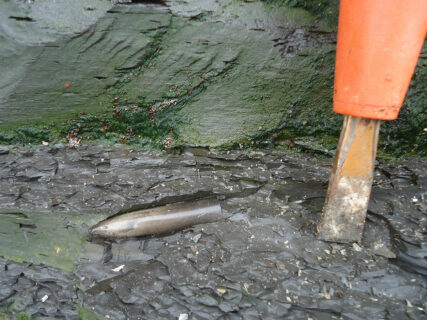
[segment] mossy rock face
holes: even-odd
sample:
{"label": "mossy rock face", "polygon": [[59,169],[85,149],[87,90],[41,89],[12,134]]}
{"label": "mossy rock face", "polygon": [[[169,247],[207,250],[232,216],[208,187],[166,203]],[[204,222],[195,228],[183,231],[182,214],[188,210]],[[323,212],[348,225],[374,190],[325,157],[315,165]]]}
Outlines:
{"label": "mossy rock face", "polygon": [[[8,28],[0,28],[0,44],[8,49],[0,53],[3,61],[0,71],[0,112],[7,116],[0,119],[0,143],[38,143],[62,139],[72,131],[86,140],[96,140],[158,146],[188,144],[214,147],[256,143],[289,144],[288,139],[302,139],[307,143],[314,139],[315,144],[330,151],[335,147],[343,116],[332,113],[332,99],[335,47],[335,30],[338,5],[336,1],[263,1],[245,2],[236,0],[188,2],[171,1],[155,4],[111,4],[107,2],[79,0],[71,4],[63,0],[50,7],[47,1],[40,1],[36,4],[0,3]],[[426,98],[424,92],[426,67],[423,53],[399,120],[383,126],[379,154],[423,154],[425,147]],[[50,12],[62,8],[71,16],[63,17],[62,11],[55,19]]]}
{"label": "mossy rock face", "polygon": [[163,14],[160,10],[143,7],[136,9],[132,7],[121,7],[120,10],[104,12],[102,17],[96,20],[95,24],[83,30],[78,30],[77,34],[56,36],[58,39],[39,46],[26,43],[21,50],[29,50],[32,59],[26,66],[15,85],[4,96],[0,105],[0,113],[8,115],[7,119],[3,118],[0,125],[6,127],[14,123],[21,123],[48,122],[54,120],[68,119],[79,112],[103,111],[103,95],[107,87],[113,85],[116,81],[115,76],[124,70],[136,68],[141,62],[150,48],[152,36],[147,34],[151,29],[160,28],[168,23],[169,15]]}
{"label": "mossy rock face", "polygon": [[[0,127],[4,127],[27,120],[35,120],[43,118],[55,119],[65,108],[61,106],[61,98],[63,91],[59,89],[64,86],[62,74],[66,75],[72,67],[73,62],[76,58],[71,59],[63,54],[53,55],[46,60],[45,56],[60,51],[60,45],[64,40],[84,32],[88,27],[96,22],[111,6],[108,2],[100,0],[90,1],[84,0],[68,1],[64,0],[54,1],[43,0],[34,2],[0,1],[0,18],[2,22],[0,29],[0,65],[0,111],[4,116],[0,117]],[[61,71],[64,67],[60,62],[67,62],[68,67]],[[65,75],[66,81],[72,81],[72,77]],[[68,48],[66,52],[76,55]],[[42,110],[49,110],[51,115],[45,112]]]}
{"label": "mossy rock face", "polygon": [[250,32],[240,26],[227,25],[213,22],[191,22],[181,19],[174,19],[171,29],[165,37],[163,49],[153,65],[133,81],[124,86],[130,101],[137,101],[137,95],[142,95],[149,103],[186,96],[190,99],[179,111],[180,125],[178,131],[183,142],[200,145],[216,146],[231,142],[259,129],[275,125],[283,108],[277,86],[267,86],[269,82],[274,84],[280,74],[281,60],[279,50],[271,46],[271,41],[262,33],[254,31]]}
{"label": "mossy rock face", "polygon": [[426,156],[427,150],[427,58],[427,40],[423,47],[406,97],[397,119],[393,121],[388,121],[383,124],[381,130],[381,134],[379,143],[380,147],[380,152],[383,154],[391,153],[398,154],[421,155]]}

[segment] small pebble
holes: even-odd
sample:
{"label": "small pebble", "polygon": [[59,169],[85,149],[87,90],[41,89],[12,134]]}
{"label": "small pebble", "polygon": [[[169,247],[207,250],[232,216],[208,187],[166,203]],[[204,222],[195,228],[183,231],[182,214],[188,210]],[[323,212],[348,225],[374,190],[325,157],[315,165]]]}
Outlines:
{"label": "small pebble", "polygon": [[357,243],[353,243],[353,249],[358,252],[362,251],[362,249]]}
{"label": "small pebble", "polygon": [[228,291],[226,289],[222,288],[218,288],[215,290],[218,290],[216,291],[222,295],[223,295]]}
{"label": "small pebble", "polygon": [[196,243],[200,240],[201,236],[201,234],[198,234],[194,236],[193,235],[192,240]]}
{"label": "small pebble", "polygon": [[118,272],[122,270],[125,266],[126,265],[121,265],[116,268],[112,269],[113,272]]}
{"label": "small pebble", "polygon": [[178,320],[188,320],[189,319],[188,314],[184,313],[182,313],[181,315],[180,313]]}

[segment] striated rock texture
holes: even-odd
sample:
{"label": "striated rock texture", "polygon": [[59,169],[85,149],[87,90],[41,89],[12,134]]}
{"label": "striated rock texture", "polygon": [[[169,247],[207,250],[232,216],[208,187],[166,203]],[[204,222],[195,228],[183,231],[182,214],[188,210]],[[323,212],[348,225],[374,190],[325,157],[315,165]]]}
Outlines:
{"label": "striated rock texture", "polygon": [[[5,92],[0,107],[1,114],[8,114],[7,118],[2,118],[3,126],[15,122],[34,122],[55,119],[66,119],[79,112],[98,111],[102,109],[102,96],[107,88],[116,82],[115,76],[124,70],[135,68],[143,61],[144,57],[151,48],[152,36],[144,34],[168,24],[170,16],[160,8],[147,6],[136,7],[132,6],[123,6],[119,9],[106,11],[105,3],[101,8],[93,7],[97,2],[87,2],[82,1],[79,14],[86,12],[98,12],[97,19],[85,20],[86,24],[92,22],[92,26],[71,26],[65,29],[65,34],[53,34],[54,40],[43,39],[44,44],[38,45],[28,41],[21,44],[21,50],[28,51],[29,58],[22,73],[16,81],[12,76],[4,79],[13,87]],[[37,2],[28,7],[31,13],[28,20],[12,21],[15,23],[36,25],[41,29],[45,21],[37,22],[36,18],[31,18],[35,11],[41,4]],[[56,9],[68,10],[69,1]],[[57,23],[63,23],[62,18],[58,17]],[[50,28],[56,28],[53,21]],[[10,29],[4,28],[2,32],[6,32]],[[13,41],[6,41],[6,46]],[[45,32],[50,36],[49,29]]]}
{"label": "striated rock texture", "polygon": [[[138,105],[146,107],[174,99],[178,102],[170,107],[170,127],[164,131],[171,130],[180,138],[177,142],[213,146],[229,144],[278,127],[284,115],[296,116],[296,110],[291,110],[305,94],[303,106],[316,105],[316,101],[330,102],[332,68],[306,58],[307,54],[311,57],[332,51],[335,37],[333,33],[309,31],[315,24],[313,16],[303,10],[266,5],[261,2],[220,1],[186,2],[176,1],[154,2],[136,1],[112,4],[106,1],[89,2],[81,0],[72,3],[61,1],[50,8],[46,1],[30,3],[14,2],[1,2],[3,21],[0,27],[2,47],[9,48],[1,53],[6,68],[2,68],[0,113],[8,116],[0,118],[0,128],[10,128],[22,124],[47,123],[54,121],[69,119],[81,112],[108,113],[114,100],[122,105]],[[308,84],[316,86],[315,95],[307,92]],[[329,107],[325,114],[332,114]],[[309,110],[300,112],[309,114]]]}
{"label": "striated rock texture", "polygon": [[[59,140],[77,128],[83,139],[119,141],[142,145],[147,140],[159,145],[172,136],[174,145],[231,146],[238,144],[268,143],[289,145],[289,138],[303,149],[332,150],[336,147],[342,116],[332,113],[332,96],[336,29],[337,2],[313,1],[308,4],[304,1],[281,2],[275,1],[206,0],[202,1],[128,1],[46,0],[24,1],[0,1],[0,116],[0,143],[41,143],[41,139],[28,139],[35,131],[25,132],[31,126],[43,131],[44,139]],[[424,90],[427,74],[425,45],[398,121],[383,124],[379,150],[397,154],[425,154],[426,95]],[[135,117],[121,116],[120,125],[112,124],[122,109],[130,109],[136,106],[143,110]],[[80,118],[82,114],[91,114],[91,121]]]}

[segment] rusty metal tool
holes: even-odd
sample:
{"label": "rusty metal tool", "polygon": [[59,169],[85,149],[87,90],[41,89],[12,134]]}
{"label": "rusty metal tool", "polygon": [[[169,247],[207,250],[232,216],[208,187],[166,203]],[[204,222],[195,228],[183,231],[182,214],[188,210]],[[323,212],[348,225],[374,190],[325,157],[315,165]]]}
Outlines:
{"label": "rusty metal tool", "polygon": [[342,242],[357,241],[361,240],[366,213],[371,190],[380,125],[380,120],[365,119],[351,116],[346,116],[344,122],[335,158],[325,202],[322,219],[318,226],[319,237],[325,240]]}
{"label": "rusty metal tool", "polygon": [[366,215],[371,190],[380,124],[381,120],[396,120],[405,96],[420,52],[427,33],[427,0],[410,0],[406,1],[396,0],[340,0],[334,91],[334,111],[346,115],[336,153],[325,203],[318,227],[319,238],[331,241],[342,242],[361,241]]}

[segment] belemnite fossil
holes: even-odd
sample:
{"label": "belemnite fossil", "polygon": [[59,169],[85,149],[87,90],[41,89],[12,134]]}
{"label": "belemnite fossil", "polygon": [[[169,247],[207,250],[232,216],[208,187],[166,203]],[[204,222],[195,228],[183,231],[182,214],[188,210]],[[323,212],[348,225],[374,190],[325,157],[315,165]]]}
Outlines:
{"label": "belemnite fossil", "polygon": [[181,229],[195,225],[213,222],[224,218],[220,204],[218,200],[213,198],[194,201],[170,204],[163,206],[136,211],[117,216],[101,221],[89,230],[92,235],[108,238],[132,237],[148,235],[159,234]]}

